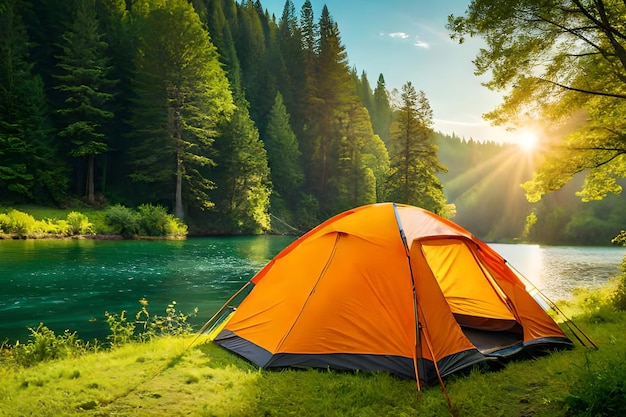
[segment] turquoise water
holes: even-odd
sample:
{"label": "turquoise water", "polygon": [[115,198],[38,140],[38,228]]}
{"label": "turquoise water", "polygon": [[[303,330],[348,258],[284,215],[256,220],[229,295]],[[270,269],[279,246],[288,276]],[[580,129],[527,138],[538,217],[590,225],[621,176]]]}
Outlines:
{"label": "turquoise water", "polygon": [[[149,302],[149,312],[164,316],[167,304],[175,300],[179,311],[190,314],[198,306],[199,314],[190,321],[198,327],[206,322],[232,294],[240,288],[277,253],[293,241],[294,237],[276,236],[193,238],[182,241],[108,241],[86,240],[42,240],[0,241],[0,341],[26,340],[29,334],[27,327],[35,327],[41,322],[59,334],[67,328],[77,332],[79,337],[86,340],[97,338],[102,340],[108,331],[104,318],[105,311],[116,313],[126,309],[131,317],[141,308],[138,300],[145,297]],[[491,245],[552,299],[566,298],[575,287],[595,287],[619,273],[618,267],[624,255],[624,248],[596,248],[544,247],[532,245]]]}
{"label": "turquoise water", "polygon": [[149,301],[149,312],[163,316],[168,302],[176,301],[179,312],[190,313],[198,306],[198,317],[190,319],[193,324],[203,324],[236,291],[240,288],[277,253],[292,241],[294,237],[274,236],[247,237],[193,238],[180,241],[109,241],[87,240],[46,240],[0,241],[0,318],[0,340],[26,340],[29,334],[27,327],[35,327],[41,322],[58,333],[68,328],[83,339],[101,338],[109,332],[104,319],[104,311],[117,312],[124,310],[133,315],[141,308],[138,300],[144,297]]}

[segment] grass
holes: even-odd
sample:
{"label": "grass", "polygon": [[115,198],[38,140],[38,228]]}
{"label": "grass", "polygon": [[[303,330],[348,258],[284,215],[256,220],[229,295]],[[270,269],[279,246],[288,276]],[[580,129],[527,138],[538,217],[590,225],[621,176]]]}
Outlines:
{"label": "grass", "polygon": [[574,412],[571,405],[576,403],[579,394],[601,398],[605,390],[589,392],[611,372],[612,364],[626,363],[624,336],[626,313],[607,309],[577,318],[578,325],[599,345],[598,351],[578,346],[572,350],[509,363],[500,370],[474,369],[467,375],[454,376],[445,382],[453,406],[450,411],[440,387],[436,386],[417,391],[415,382],[397,379],[385,373],[344,373],[327,370],[299,370],[261,371],[247,362],[202,339],[190,348],[191,337],[158,338],[146,343],[132,343],[110,351],[91,353],[75,358],[45,362],[27,368],[10,365],[0,367],[0,415],[5,416],[180,416],[184,415],[214,417],[255,416],[299,416],[458,416],[567,417],[575,415],[603,415]]}

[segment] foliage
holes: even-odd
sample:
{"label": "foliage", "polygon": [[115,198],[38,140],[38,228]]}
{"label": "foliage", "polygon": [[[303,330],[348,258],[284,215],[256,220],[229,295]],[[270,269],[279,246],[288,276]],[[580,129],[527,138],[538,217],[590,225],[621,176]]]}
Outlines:
{"label": "foliage", "polygon": [[8,214],[4,213],[0,213],[0,233],[9,233],[10,223],[11,223],[11,219]]}
{"label": "foliage", "polygon": [[21,238],[36,237],[43,235],[59,236],[68,236],[80,234],[94,234],[95,230],[94,226],[84,214],[74,211],[68,212],[66,220],[55,220],[47,218],[40,220],[35,219],[32,215],[15,209],[11,209],[6,213],[0,213],[0,232],[17,236]]}
{"label": "foliage", "polygon": [[138,216],[138,226],[139,234],[146,236],[184,236],[187,232],[187,227],[176,217],[168,213],[164,207],[159,205],[143,204],[137,208]]}
{"label": "foliage", "polygon": [[40,323],[36,329],[30,328],[31,338],[27,343],[21,344],[18,342],[13,348],[12,352],[15,362],[19,365],[28,367],[44,361],[62,359],[73,356],[78,356],[87,352],[97,350],[98,344],[90,344],[82,341],[77,337],[76,333],[65,330],[63,334],[57,335],[47,327]]}
{"label": "foliage", "polygon": [[270,169],[273,187],[272,194],[277,196],[288,202],[293,202],[304,177],[299,161],[301,154],[296,136],[290,125],[290,117],[284,104],[283,98],[281,94],[277,93],[273,107],[269,115],[266,138],[264,142],[267,153],[268,165]]}
{"label": "foliage", "polygon": [[[176,301],[172,301],[165,309],[165,316],[151,315],[148,310],[148,302],[144,297],[140,301],[141,308],[135,315],[134,320],[130,321],[125,310],[119,313],[113,313],[105,312],[106,319],[110,332],[107,336],[107,340],[111,347],[116,348],[134,341],[145,341],[150,340],[156,337],[171,336],[182,336],[191,334],[193,329],[190,323],[186,320],[191,316],[176,310]],[[195,308],[193,315],[197,314],[198,309]]]}
{"label": "foliage", "polygon": [[93,224],[89,222],[87,216],[81,213],[75,211],[71,211],[67,216],[66,222],[67,224],[67,232],[72,235],[82,234],[80,235],[89,234],[93,234],[95,233]]}
{"label": "foliage", "polygon": [[52,210],[28,206],[27,209],[37,213],[41,216],[53,216],[66,214],[66,219],[57,220],[46,217],[40,220],[35,219],[32,215],[11,208],[7,213],[0,213],[0,233],[12,235],[23,238],[30,237],[88,235],[99,233],[110,233],[128,237],[139,235],[148,236],[167,236],[176,237],[187,236],[187,226],[179,219],[168,213],[164,207],[147,204],[140,205],[136,211],[118,204],[110,207],[103,211],[90,211],[90,214],[97,218],[103,217],[99,222],[98,230],[85,214],[77,211]]}
{"label": "foliage", "polygon": [[105,312],[106,321],[110,331],[110,333],[106,338],[110,346],[113,348],[130,343],[134,338],[136,323],[128,320],[126,311],[124,310],[119,313],[113,313]]}
{"label": "foliage", "polygon": [[138,218],[138,214],[131,209],[117,203],[116,205],[109,207],[105,210],[104,221],[113,234],[118,234],[125,237],[131,237],[135,235],[139,232]]}
{"label": "foliage", "polygon": [[270,191],[270,172],[267,162],[266,150],[257,130],[249,116],[247,103],[241,94],[236,94],[237,107],[231,119],[225,122],[222,127],[223,135],[216,142],[215,147],[217,151],[216,166],[213,170],[213,176],[222,186],[211,192],[211,198],[215,203],[218,214],[215,218],[214,229],[223,233],[256,234],[269,230],[270,222],[268,211]]}
{"label": "foliage", "polygon": [[7,233],[14,234],[20,237],[26,237],[32,235],[37,229],[37,222],[34,217],[26,213],[16,210],[12,209],[6,214],[8,218],[8,222],[3,228]]}
{"label": "foliage", "polygon": [[514,1],[473,0],[463,17],[450,16],[448,25],[453,37],[462,42],[466,36],[481,36],[486,44],[474,61],[477,75],[490,74],[492,78],[485,84],[493,90],[510,90],[502,104],[485,117],[496,123],[532,127],[542,132],[542,154],[537,160],[539,166],[531,181],[525,183],[524,187],[530,201],[538,201],[544,194],[562,187],[572,179],[576,173],[585,172],[585,182],[579,195],[584,201],[603,199],[609,193],[619,194],[622,188],[616,180],[626,177],[626,149],[623,138],[626,127],[623,116],[626,109],[625,81],[626,77],[626,57],[621,29],[624,25],[626,6],[623,2],[604,1],[584,2],[565,0],[546,2],[536,0]]}
{"label": "foliage", "polygon": [[0,12],[0,100],[0,201],[18,202],[31,201],[39,202],[51,200],[57,202],[64,196],[67,180],[62,160],[57,157],[57,147],[49,126],[44,82],[34,67],[34,59],[28,45],[30,41],[24,17],[30,6],[24,1],[10,1],[4,3],[5,7]]}

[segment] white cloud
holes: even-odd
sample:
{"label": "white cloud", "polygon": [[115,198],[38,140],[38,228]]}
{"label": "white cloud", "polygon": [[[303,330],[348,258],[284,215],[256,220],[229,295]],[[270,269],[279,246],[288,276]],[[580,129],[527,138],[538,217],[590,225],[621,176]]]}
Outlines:
{"label": "white cloud", "polygon": [[428,49],[430,48],[430,45],[423,41],[417,40],[414,42],[414,46],[421,48]]}
{"label": "white cloud", "polygon": [[395,33],[390,33],[389,36],[393,38],[397,38],[404,39],[408,38],[410,36],[406,33],[402,32],[393,32]]}

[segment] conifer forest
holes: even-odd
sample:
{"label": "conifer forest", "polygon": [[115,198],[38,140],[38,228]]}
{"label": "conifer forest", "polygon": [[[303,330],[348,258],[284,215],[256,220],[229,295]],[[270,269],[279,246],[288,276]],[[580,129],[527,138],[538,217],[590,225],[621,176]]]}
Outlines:
{"label": "conifer forest", "polygon": [[[257,0],[0,0],[0,205],[33,204],[63,206],[78,200],[89,206],[159,204],[184,221],[194,234],[238,234],[303,232],[342,210],[386,200],[418,206],[473,228],[481,238],[510,239],[522,236],[530,207],[519,184],[533,175],[519,158],[507,162],[523,171],[520,178],[501,179],[489,185],[471,163],[507,154],[510,146],[446,136],[433,130],[433,113],[427,96],[410,79],[398,90],[390,91],[382,73],[372,76],[350,64],[339,26],[326,6],[317,17],[309,0],[299,5],[287,0],[280,16],[270,15]],[[574,212],[587,219],[597,216],[568,202],[571,212],[562,214],[570,223]],[[493,187],[514,190],[510,208],[506,203]],[[493,209],[484,207],[485,195],[493,196]],[[605,226],[607,236],[615,236],[613,222]],[[550,212],[548,197],[537,210]]]}

